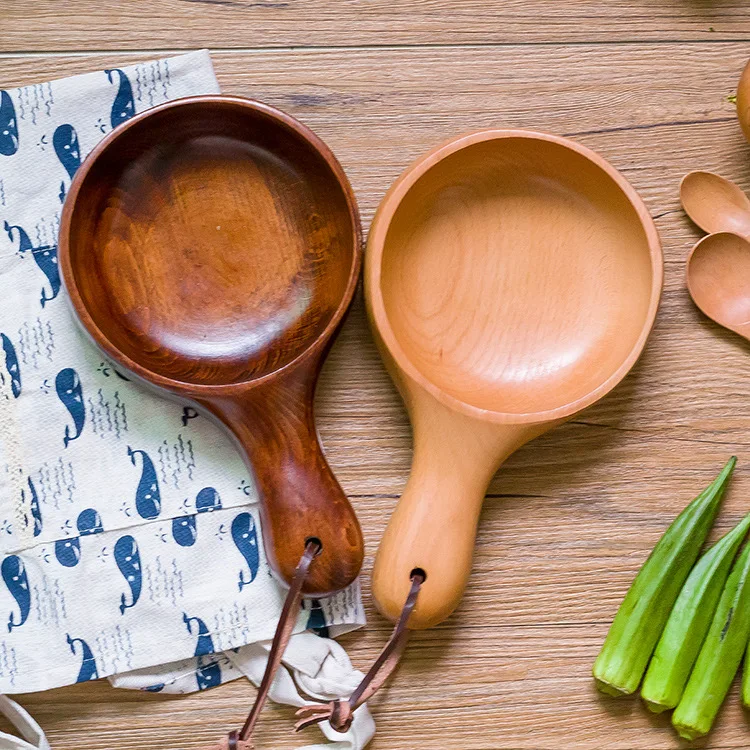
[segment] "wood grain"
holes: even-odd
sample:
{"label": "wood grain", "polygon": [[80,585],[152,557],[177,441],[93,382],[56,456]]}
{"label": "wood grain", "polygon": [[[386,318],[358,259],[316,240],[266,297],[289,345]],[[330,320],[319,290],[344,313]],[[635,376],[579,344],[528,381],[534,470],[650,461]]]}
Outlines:
{"label": "wood grain", "polygon": [[692,250],[688,260],[687,285],[693,300],[702,312],[719,324],[750,340],[750,290],[741,282],[750,277],[750,243],[743,237],[728,231],[709,235],[698,242]]}
{"label": "wood grain", "polygon": [[[695,168],[715,170],[750,190],[750,154],[728,100],[750,51],[746,5],[685,0],[617,3],[526,1],[483,5],[498,14],[515,12],[535,21],[506,21],[517,37],[574,43],[532,46],[219,52],[213,59],[225,92],[254,96],[286,109],[309,125],[330,144],[351,178],[367,224],[388,186],[413,159],[442,140],[479,126],[528,127],[570,135],[602,153],[632,181],[655,216],[665,249],[665,291],[654,334],[634,371],[612,394],[572,422],[520,449],[493,480],[481,519],[475,565],[466,596],[457,613],[439,628],[414,635],[402,670],[373,703],[378,725],[373,750],[512,750],[666,749],[684,747],[668,727],[668,717],[651,717],[635,699],[615,700],[596,695],[589,671],[611,619],[634,574],[671,519],[710,480],[732,452],[741,459],[714,536],[750,511],[750,347],[698,314],[683,288],[684,259],[699,234],[679,208],[677,189],[681,175]],[[366,540],[365,592],[377,543],[406,480],[411,457],[410,431],[401,403],[380,362],[358,299],[323,373],[318,399],[318,421],[329,460],[359,513]],[[0,57],[0,86],[12,86],[155,56],[150,46],[220,43],[242,36],[244,45],[276,43],[262,24],[214,27],[217,7],[185,3],[191,14],[176,20],[128,11],[125,4],[78,3],[86,20],[71,26],[56,4],[0,0],[3,44],[17,50],[136,48],[147,50],[133,55]],[[47,730],[55,750],[200,749],[243,718],[255,691],[239,681],[200,695],[174,699],[113,690],[104,682],[21,697]],[[298,4],[304,22],[292,31],[308,45],[362,41],[361,28],[343,4],[328,4],[325,18],[344,19],[329,31],[320,21],[321,3]],[[289,749],[319,740],[315,730],[291,737],[292,709],[268,706],[258,736],[259,748]],[[734,689],[709,739],[694,747],[747,748],[750,726]],[[738,42],[586,44],[626,38],[717,38],[698,25],[705,16],[729,9],[739,18]],[[391,626],[369,607],[369,628],[343,638],[356,666],[367,668]],[[410,3],[415,18],[428,7],[435,12],[432,28],[451,29],[472,4]],[[498,32],[484,17],[468,18],[477,44]],[[585,7],[594,18],[570,15]],[[389,41],[383,29],[370,42]]]}
{"label": "wood grain", "polygon": [[482,130],[455,139],[425,154],[391,186],[370,226],[364,284],[368,314],[381,354],[409,412],[415,445],[409,479],[379,545],[373,571],[372,596],[380,612],[396,622],[407,595],[412,570],[419,569],[426,575],[408,625],[415,629],[429,628],[447,619],[459,603],[472,566],[476,529],[487,486],[500,465],[519,447],[585,409],[618,384],[640,356],[655,319],[662,286],[662,249],[652,218],[620,173],[595,153],[570,140],[518,130]]}
{"label": "wood grain", "polygon": [[358,576],[363,560],[362,534],[354,512],[326,461],[317,438],[313,410],[315,385],[325,356],[356,291],[362,263],[361,226],[354,196],[342,169],[326,146],[296,119],[260,103],[234,97],[212,95],[180,99],[138,114],[103,138],[76,173],[63,208],[58,245],[59,268],[75,313],[99,348],[128,373],[211,414],[227,429],[250,464],[256,478],[264,544],[269,564],[281,580],[291,583],[308,540],[315,537],[322,548],[303,585],[304,594],[324,597],[349,586]]}
{"label": "wood grain", "polygon": [[54,0],[1,0],[0,17],[3,22],[0,37],[0,52],[30,51],[169,49],[204,46],[228,48],[319,46],[379,46],[413,44],[429,46],[452,44],[596,42],[658,40],[746,39],[750,30],[750,18],[745,0],[660,0],[659,4],[645,0],[631,0],[626,3],[609,0],[504,0],[498,3],[481,0],[343,0],[200,0],[112,0],[105,4],[84,0],[66,0],[63,6]]}

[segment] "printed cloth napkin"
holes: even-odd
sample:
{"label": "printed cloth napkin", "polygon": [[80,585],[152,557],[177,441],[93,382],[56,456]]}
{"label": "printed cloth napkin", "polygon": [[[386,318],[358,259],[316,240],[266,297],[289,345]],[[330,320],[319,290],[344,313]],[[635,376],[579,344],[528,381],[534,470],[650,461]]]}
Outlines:
{"label": "printed cloth napkin", "polygon": [[[224,432],[190,407],[179,405],[133,383],[95,348],[77,327],[61,286],[56,246],[62,203],[77,167],[104,134],[142,110],[169,99],[219,91],[208,53],[204,51],[0,92],[0,550],[0,693],[31,692],[108,676],[115,686],[176,693],[206,689],[243,675],[258,683],[285,593],[272,577],[263,551],[256,492],[247,468]],[[338,644],[303,631],[307,628],[334,635],[365,623],[357,583],[334,598],[306,603],[285,662],[309,693],[326,699],[351,692],[359,676]],[[371,720],[365,715],[355,732],[336,736],[340,750],[361,748],[372,733]],[[289,674],[280,676],[271,698],[296,705],[302,701]],[[33,738],[43,735],[21,710],[21,730]],[[32,744],[6,747],[44,747],[32,738]]]}

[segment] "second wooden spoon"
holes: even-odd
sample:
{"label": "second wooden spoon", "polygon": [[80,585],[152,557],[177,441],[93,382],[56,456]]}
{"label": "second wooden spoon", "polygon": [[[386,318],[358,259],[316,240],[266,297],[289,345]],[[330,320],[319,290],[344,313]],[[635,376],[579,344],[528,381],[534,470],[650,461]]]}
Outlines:
{"label": "second wooden spoon", "polygon": [[750,242],[735,234],[722,232],[707,236],[695,245],[688,259],[687,272],[687,286],[695,304],[709,317],[719,324],[750,340]]}

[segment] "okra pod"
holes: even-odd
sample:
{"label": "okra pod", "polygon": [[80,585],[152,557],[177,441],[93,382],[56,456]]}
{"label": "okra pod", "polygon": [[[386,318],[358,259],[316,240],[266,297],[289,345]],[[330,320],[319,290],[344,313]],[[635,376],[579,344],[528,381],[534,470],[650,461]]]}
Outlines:
{"label": "okra pod", "polygon": [[638,687],[676,599],[695,561],[712,525],[737,459],[732,456],[715,480],[683,510],[663,535],[638,573],[615,617],[603,646],[594,664],[593,673],[600,690],[615,695],[633,693]]}
{"label": "okra pod", "polygon": [[747,708],[750,708],[750,642],[749,640],[744,661],[741,691],[742,704]]}
{"label": "okra pod", "polygon": [[692,740],[708,733],[736,673],[750,637],[750,544],[746,544],[733,567],[725,585],[717,608],[682,697],[672,717],[673,725],[681,737]]}
{"label": "okra pod", "polygon": [[722,538],[701,557],[691,572],[676,601],[648,667],[641,691],[641,696],[650,710],[657,713],[677,706],[714,615],[731,567],[738,550],[750,529],[750,513],[733,529]]}

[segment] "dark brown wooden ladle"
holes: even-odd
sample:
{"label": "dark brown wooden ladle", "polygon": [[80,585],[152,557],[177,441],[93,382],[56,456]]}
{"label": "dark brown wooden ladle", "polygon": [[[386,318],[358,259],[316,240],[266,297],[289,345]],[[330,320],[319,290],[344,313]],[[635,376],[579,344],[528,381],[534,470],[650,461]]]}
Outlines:
{"label": "dark brown wooden ladle", "polygon": [[357,577],[364,557],[360,526],[321,449],[314,424],[313,397],[320,366],[355,292],[361,266],[361,227],[354,195],[341,167],[325,144],[300,122],[266,105],[238,97],[204,96],[173,101],[139,114],[104,138],[77,172],[64,207],[59,242],[59,263],[74,310],[87,332],[106,354],[139,379],[198,405],[226,427],[248,459],[258,484],[265,550],[272,569],[289,585],[311,538],[320,542],[319,554],[305,575],[300,592],[318,597],[343,589]]}

